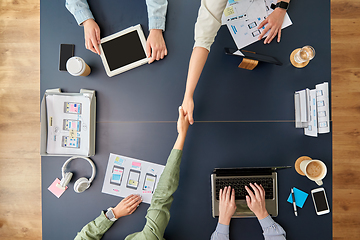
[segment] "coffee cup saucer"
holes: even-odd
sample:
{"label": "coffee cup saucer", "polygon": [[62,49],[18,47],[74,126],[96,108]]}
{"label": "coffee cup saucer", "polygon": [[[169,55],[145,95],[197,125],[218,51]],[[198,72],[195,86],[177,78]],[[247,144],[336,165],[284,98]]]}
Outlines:
{"label": "coffee cup saucer", "polygon": [[300,168],[300,165],[302,161],[307,160],[311,160],[313,159],[307,156],[302,156],[298,158],[295,163],[295,168],[296,172],[303,176],[305,176],[305,172],[304,174],[303,172]]}

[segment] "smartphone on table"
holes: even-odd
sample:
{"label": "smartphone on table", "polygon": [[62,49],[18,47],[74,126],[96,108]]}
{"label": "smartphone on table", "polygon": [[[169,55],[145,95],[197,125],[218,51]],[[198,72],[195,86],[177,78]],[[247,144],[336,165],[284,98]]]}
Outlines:
{"label": "smartphone on table", "polygon": [[75,45],[71,44],[61,44],[60,47],[59,68],[59,71],[67,71],[66,67],[66,63],[68,59],[74,56],[74,49]]}
{"label": "smartphone on table", "polygon": [[317,215],[321,215],[326,214],[330,212],[330,208],[329,207],[328,202],[324,188],[319,188],[311,190],[311,193]]}

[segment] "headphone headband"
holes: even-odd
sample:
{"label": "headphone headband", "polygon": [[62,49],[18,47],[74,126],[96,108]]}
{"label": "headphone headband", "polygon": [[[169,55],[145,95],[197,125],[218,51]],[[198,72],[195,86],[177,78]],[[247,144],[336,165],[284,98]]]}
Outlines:
{"label": "headphone headband", "polygon": [[96,174],[96,168],[94,164],[91,160],[90,158],[81,156],[74,156],[70,158],[63,164],[62,169],[62,178],[64,178],[65,174],[65,170],[68,163],[73,160],[79,158],[81,158],[87,160],[90,164],[92,168],[92,175],[90,179],[89,178],[89,182],[90,184],[93,180]]}

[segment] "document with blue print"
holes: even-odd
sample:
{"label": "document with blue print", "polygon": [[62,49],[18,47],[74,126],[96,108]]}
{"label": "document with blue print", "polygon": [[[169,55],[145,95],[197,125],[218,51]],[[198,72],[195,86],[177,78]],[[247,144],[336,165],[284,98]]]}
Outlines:
{"label": "document with blue print", "polygon": [[[273,11],[270,6],[274,3],[276,4],[276,0],[229,0],[223,14],[222,19],[222,25],[226,24],[239,50],[257,41],[259,36],[262,32],[265,29],[266,25],[258,30],[258,27]],[[282,30],[283,29],[293,24],[288,14],[286,12],[282,26]],[[264,38],[268,35],[268,31],[264,36]],[[238,9],[244,9],[241,11]]]}
{"label": "document with blue print", "polygon": [[152,196],[161,175],[165,167],[165,166],[149,162],[128,157],[114,154],[110,153],[102,190],[102,193],[104,193],[120,197],[125,197],[131,194],[137,194],[141,196],[144,203],[151,203]]}
{"label": "document with blue print", "polygon": [[224,12],[222,16],[222,24],[226,24],[235,20],[240,20],[245,21],[250,19],[254,19],[260,16],[267,16],[266,7],[264,0],[229,0],[224,10]]}
{"label": "document with blue print", "polygon": [[307,89],[296,91],[294,95],[295,113],[295,128],[304,128],[304,134],[308,136],[316,137],[320,134],[326,133],[330,132],[330,112],[329,114],[330,105],[328,91],[328,82],[324,82],[316,85],[316,88],[311,90]]}

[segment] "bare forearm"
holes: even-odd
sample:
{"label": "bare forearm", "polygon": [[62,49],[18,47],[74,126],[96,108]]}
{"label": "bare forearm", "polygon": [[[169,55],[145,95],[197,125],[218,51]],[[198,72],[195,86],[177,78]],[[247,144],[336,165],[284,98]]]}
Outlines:
{"label": "bare forearm", "polygon": [[183,150],[185,140],[186,136],[186,133],[182,133],[178,134],[178,136],[174,145],[173,149],[182,150]]}
{"label": "bare forearm", "polygon": [[187,81],[186,85],[186,89],[184,98],[188,97],[192,98],[197,84],[206,61],[208,56],[209,51],[206,49],[202,47],[195,47],[193,50],[190,61],[189,65]]}

